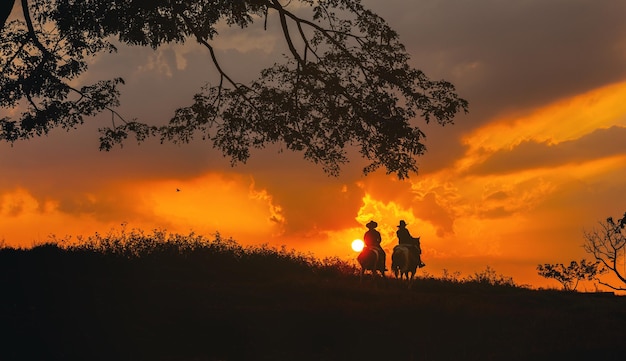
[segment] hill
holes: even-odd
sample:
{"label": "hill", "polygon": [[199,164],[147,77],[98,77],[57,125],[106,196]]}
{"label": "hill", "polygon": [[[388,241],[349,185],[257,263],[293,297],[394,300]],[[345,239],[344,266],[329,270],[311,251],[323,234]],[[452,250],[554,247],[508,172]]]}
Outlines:
{"label": "hill", "polygon": [[290,251],[265,247],[243,248],[233,241],[219,238],[209,241],[192,235],[184,237],[135,233],[119,238],[96,237],[78,245],[45,244],[29,249],[0,248],[0,285],[3,293],[0,302],[0,359],[5,360],[538,360],[573,359],[622,360],[625,353],[626,297],[529,289],[488,279],[469,281],[417,278],[410,290],[404,283],[394,279],[383,281],[366,277],[361,283],[355,266],[337,259],[319,260]]}

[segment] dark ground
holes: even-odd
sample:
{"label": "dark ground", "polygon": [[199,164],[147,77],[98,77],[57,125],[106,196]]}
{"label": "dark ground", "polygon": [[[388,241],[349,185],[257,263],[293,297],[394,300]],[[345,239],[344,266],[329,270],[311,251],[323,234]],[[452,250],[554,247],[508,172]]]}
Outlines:
{"label": "dark ground", "polygon": [[452,282],[433,279],[417,279],[411,290],[392,278],[386,283],[366,278],[361,285],[357,276],[332,267],[310,268],[290,256],[280,257],[265,251],[254,256],[234,257],[229,254],[195,254],[129,259],[61,249],[49,246],[29,251],[0,249],[0,360],[567,360],[623,360],[626,355],[626,297],[531,290],[523,288]]}

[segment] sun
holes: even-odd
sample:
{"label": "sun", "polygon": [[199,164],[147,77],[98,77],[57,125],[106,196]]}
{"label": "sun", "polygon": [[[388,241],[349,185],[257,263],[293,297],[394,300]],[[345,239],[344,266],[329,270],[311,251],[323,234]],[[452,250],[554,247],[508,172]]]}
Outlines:
{"label": "sun", "polygon": [[364,247],[364,243],[363,241],[359,239],[355,239],[352,243],[351,245],[353,250],[356,252],[360,252],[363,248]]}

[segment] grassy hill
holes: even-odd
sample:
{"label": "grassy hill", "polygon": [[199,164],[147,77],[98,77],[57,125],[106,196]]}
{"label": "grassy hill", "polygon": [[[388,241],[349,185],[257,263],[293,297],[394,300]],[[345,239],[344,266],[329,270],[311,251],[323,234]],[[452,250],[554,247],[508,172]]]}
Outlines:
{"label": "grassy hill", "polygon": [[84,240],[78,245],[45,244],[29,249],[0,248],[0,360],[559,360],[563,359],[622,360],[626,355],[626,301],[625,297],[527,289],[489,276],[467,280],[418,278],[410,290],[401,281],[364,279],[361,284],[355,266],[337,259],[319,260],[287,250],[264,247],[244,248],[233,241],[217,238],[210,241],[194,235],[184,236],[132,232],[114,237],[98,236]]}

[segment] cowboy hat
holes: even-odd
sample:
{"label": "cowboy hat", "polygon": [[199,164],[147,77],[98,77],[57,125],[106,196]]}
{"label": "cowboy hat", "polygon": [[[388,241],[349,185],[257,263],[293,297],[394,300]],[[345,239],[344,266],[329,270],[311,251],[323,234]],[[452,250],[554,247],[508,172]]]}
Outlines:
{"label": "cowboy hat", "polygon": [[407,225],[405,221],[404,220],[400,220],[399,225],[396,227],[406,227]]}
{"label": "cowboy hat", "polygon": [[366,224],[366,227],[371,229],[372,228],[376,228],[378,226],[377,222],[373,221],[371,221]]}

